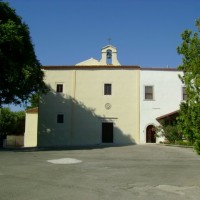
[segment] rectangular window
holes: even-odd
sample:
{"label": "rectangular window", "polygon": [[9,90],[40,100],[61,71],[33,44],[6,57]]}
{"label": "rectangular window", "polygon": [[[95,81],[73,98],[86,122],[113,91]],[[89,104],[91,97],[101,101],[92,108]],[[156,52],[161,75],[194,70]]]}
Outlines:
{"label": "rectangular window", "polygon": [[57,94],[58,93],[62,93],[63,91],[63,84],[57,84],[56,89]]}
{"label": "rectangular window", "polygon": [[111,95],[112,93],[112,85],[110,84],[104,84],[104,95]]}
{"label": "rectangular window", "polygon": [[64,123],[64,115],[62,114],[58,114],[57,117],[57,123]]}
{"label": "rectangular window", "polygon": [[182,100],[187,100],[186,87],[182,87]]}
{"label": "rectangular window", "polygon": [[154,96],[153,98],[153,86],[145,86],[145,100],[153,100]]}

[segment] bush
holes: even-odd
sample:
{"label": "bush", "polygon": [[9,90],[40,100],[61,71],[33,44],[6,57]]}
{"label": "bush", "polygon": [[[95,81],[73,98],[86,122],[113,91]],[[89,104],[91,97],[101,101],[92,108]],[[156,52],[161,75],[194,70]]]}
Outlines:
{"label": "bush", "polygon": [[176,141],[181,141],[182,139],[182,134],[179,134],[178,129],[176,125],[177,124],[165,124],[163,121],[162,124],[163,125],[156,127],[158,133],[161,133],[156,135],[159,136],[164,136],[170,144],[171,143],[176,143]]}
{"label": "bush", "polygon": [[176,144],[180,145],[189,146],[193,146],[191,142],[187,141],[180,140],[182,141],[177,141]]}
{"label": "bush", "polygon": [[0,121],[1,131],[0,135],[5,138],[6,135],[22,135],[24,134],[25,126],[25,112],[21,111],[17,112],[13,112],[8,108],[2,108],[1,111]]}
{"label": "bush", "polygon": [[194,144],[194,148],[200,156],[200,140],[196,140]]}

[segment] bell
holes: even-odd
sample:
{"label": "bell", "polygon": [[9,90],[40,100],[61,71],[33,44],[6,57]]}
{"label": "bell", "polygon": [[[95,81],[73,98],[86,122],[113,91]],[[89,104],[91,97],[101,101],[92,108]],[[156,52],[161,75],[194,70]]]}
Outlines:
{"label": "bell", "polygon": [[109,51],[107,51],[107,59],[111,59],[112,55],[113,54]]}

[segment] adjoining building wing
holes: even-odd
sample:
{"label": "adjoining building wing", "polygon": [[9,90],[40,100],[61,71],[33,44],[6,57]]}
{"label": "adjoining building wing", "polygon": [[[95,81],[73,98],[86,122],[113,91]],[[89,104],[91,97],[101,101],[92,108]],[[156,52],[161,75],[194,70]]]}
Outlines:
{"label": "adjoining building wing", "polygon": [[36,108],[27,109],[26,112],[25,130],[24,139],[24,147],[37,147],[37,141],[38,125],[38,107],[34,107]]}

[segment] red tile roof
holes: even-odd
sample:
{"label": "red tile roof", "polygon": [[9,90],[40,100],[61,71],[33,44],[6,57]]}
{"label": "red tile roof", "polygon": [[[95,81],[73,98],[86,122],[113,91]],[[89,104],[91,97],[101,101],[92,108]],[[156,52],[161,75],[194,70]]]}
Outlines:
{"label": "red tile roof", "polygon": [[181,71],[176,68],[158,68],[152,67],[154,68],[141,68],[142,71]]}
{"label": "red tile roof", "polygon": [[75,66],[42,66],[42,69],[49,70],[69,70],[74,69],[72,70],[77,69],[140,69],[140,67],[138,66],[120,66],[108,65],[96,66],[98,65],[84,66],[79,65]]}
{"label": "red tile roof", "polygon": [[36,108],[31,108],[26,110],[26,113],[38,113],[38,107],[34,107]]}
{"label": "red tile roof", "polygon": [[181,71],[176,68],[154,68],[156,67],[150,68],[141,68],[140,66],[134,65],[136,66],[128,65],[119,66],[113,65],[92,65],[84,66],[86,65],[82,66],[81,65],[71,66],[66,66],[62,65],[64,66],[42,66],[42,69],[47,70],[66,70],[83,69],[139,69],[143,71]]}
{"label": "red tile roof", "polygon": [[157,122],[158,121],[168,118],[178,115],[179,110],[176,110],[176,111],[166,114],[156,118]]}

